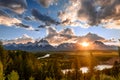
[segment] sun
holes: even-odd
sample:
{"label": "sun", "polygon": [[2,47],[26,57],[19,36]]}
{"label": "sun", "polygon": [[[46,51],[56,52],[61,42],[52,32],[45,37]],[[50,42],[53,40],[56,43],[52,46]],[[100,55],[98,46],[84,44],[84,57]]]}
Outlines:
{"label": "sun", "polygon": [[80,44],[84,47],[88,47],[89,45],[89,43],[87,42],[83,42]]}

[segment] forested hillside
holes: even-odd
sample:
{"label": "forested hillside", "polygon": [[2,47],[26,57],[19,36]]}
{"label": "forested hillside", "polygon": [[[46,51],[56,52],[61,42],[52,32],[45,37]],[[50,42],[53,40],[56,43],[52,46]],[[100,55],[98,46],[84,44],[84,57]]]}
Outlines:
{"label": "forested hillside", "polygon": [[[79,69],[81,65],[79,59],[77,57],[72,59],[64,60],[64,57],[67,55],[57,54],[59,55],[52,54],[52,56],[48,58],[38,60],[37,58],[39,54],[39,56],[43,53],[35,54],[23,51],[9,51],[2,48],[4,47],[0,46],[0,80],[120,80],[120,66],[118,62],[115,62],[115,63],[112,69],[106,69],[101,71],[97,71],[92,68],[96,65],[94,59],[95,58],[91,58],[91,62],[92,64],[88,66],[90,70],[89,69],[88,73],[82,73]],[[64,74],[62,71],[64,69],[71,69],[69,68],[73,69],[73,71],[69,71]]]}

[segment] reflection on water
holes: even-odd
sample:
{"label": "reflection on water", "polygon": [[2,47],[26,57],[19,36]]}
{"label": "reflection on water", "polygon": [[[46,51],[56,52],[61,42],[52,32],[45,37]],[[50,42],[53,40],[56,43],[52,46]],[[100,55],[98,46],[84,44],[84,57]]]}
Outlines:
{"label": "reflection on water", "polygon": [[114,67],[111,65],[99,65],[94,68],[97,70],[101,70],[108,69]]}
{"label": "reflection on water", "polygon": [[81,70],[79,71],[82,71],[82,73],[87,73],[89,69],[87,68],[89,67],[83,67],[79,69]]}
{"label": "reflection on water", "polygon": [[36,58],[39,59],[50,57],[50,54],[47,54],[44,56]]}
{"label": "reflection on water", "polygon": [[72,72],[74,70],[72,69],[66,69],[62,70],[63,73],[64,74],[68,72]]}
{"label": "reflection on water", "polygon": [[[94,69],[96,70],[100,70],[109,69],[113,67],[112,65],[97,65],[97,67],[96,65]],[[80,71],[82,71],[82,73],[87,73],[89,71],[88,67],[82,67],[81,66]],[[72,69],[64,69],[66,70],[62,70],[62,71],[64,74],[70,71],[71,72],[74,70]]]}

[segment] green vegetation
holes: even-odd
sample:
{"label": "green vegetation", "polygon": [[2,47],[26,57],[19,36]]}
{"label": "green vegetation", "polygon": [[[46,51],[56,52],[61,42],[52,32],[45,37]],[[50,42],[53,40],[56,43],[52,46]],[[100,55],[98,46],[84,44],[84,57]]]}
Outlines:
{"label": "green vegetation", "polygon": [[35,80],[34,77],[30,77],[29,80]]}
{"label": "green vegetation", "polygon": [[7,76],[8,80],[19,80],[19,76],[17,72],[13,71]]}
{"label": "green vegetation", "polygon": [[[1,45],[0,47],[0,80],[120,80],[120,65],[118,61],[115,61],[113,67],[114,68],[109,69],[101,70],[103,71],[98,71],[93,69],[94,67],[95,66],[104,61],[106,61],[112,58],[112,57],[116,57],[118,56],[117,54],[113,55],[114,51],[113,50],[111,55],[108,53],[104,52],[107,54],[109,54],[110,55],[101,54],[98,52],[100,55],[97,54],[97,51],[94,52],[96,53],[86,51],[88,53],[80,51],[76,52],[51,52],[37,53],[33,53],[22,51],[12,51],[4,50],[4,49]],[[83,73],[78,69],[83,66],[88,66],[89,68],[89,69],[88,73]],[[36,58],[44,55],[49,53],[50,55],[51,53],[50,57],[46,58],[38,59]],[[74,71],[69,71],[64,74],[62,71],[64,69],[71,69]],[[82,55],[81,55],[82,53],[86,53]],[[70,55],[67,54],[70,53]],[[77,53],[75,54],[72,53]]]}
{"label": "green vegetation", "polygon": [[4,74],[3,73],[3,66],[0,60],[0,80],[5,80]]}

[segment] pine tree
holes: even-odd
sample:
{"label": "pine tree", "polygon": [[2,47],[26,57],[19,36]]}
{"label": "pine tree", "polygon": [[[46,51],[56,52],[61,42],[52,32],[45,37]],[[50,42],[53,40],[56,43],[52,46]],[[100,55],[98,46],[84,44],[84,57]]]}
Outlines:
{"label": "pine tree", "polygon": [[5,80],[5,78],[3,74],[3,66],[0,60],[0,80]]}
{"label": "pine tree", "polygon": [[[118,50],[119,58],[119,64],[120,62],[120,46],[118,46]],[[120,38],[119,41],[120,43]]]}
{"label": "pine tree", "polygon": [[46,77],[46,79],[44,80],[56,80],[51,78],[51,77]]}
{"label": "pine tree", "polygon": [[31,76],[29,79],[30,80],[35,80],[34,77]]}
{"label": "pine tree", "polygon": [[17,72],[13,71],[7,76],[8,80],[19,80],[19,76]]}

